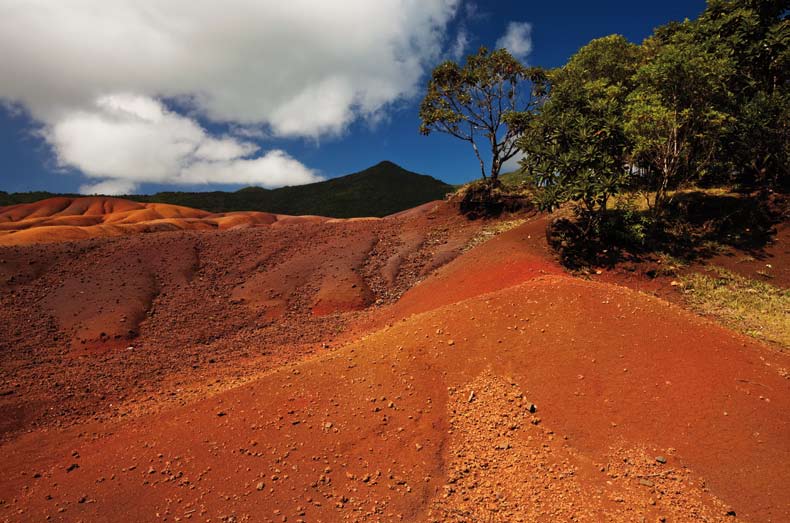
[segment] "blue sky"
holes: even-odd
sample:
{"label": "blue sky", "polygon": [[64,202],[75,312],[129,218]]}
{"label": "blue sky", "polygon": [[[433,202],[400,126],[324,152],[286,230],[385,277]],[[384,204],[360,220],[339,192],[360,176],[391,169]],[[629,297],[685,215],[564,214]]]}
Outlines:
{"label": "blue sky", "polygon": [[[6,51],[0,61],[0,77],[16,79],[0,91],[0,191],[47,190],[57,192],[154,192],[162,190],[232,190],[255,183],[271,186],[306,182],[355,172],[385,159],[454,184],[469,181],[480,171],[469,145],[442,134],[419,135],[418,104],[430,67],[451,55],[460,31],[467,36],[466,53],[482,45],[493,47],[511,22],[531,24],[531,50],[524,60],[533,66],[556,67],[591,39],[617,32],[638,43],[659,24],[698,16],[705,6],[702,0],[633,1],[477,2],[438,0],[435,7],[400,10],[397,0],[386,3],[393,12],[374,10],[356,20],[341,11],[324,31],[323,22],[338,10],[309,17],[302,8],[280,15],[286,19],[270,20],[268,9],[239,0],[239,16],[217,21],[217,13],[198,13],[194,19],[196,28],[204,21],[221,34],[214,38],[204,30],[186,36],[167,21],[180,15],[172,10],[158,13],[150,45],[138,42],[152,34],[148,18],[132,14],[128,20],[111,9],[129,13],[127,2],[106,0],[98,14],[58,13],[57,9],[21,14],[10,5],[0,7],[0,42]],[[60,44],[55,34],[49,48],[35,43],[37,29],[63,25]],[[116,25],[112,35],[90,33],[104,15]],[[128,32],[139,44],[128,48],[112,40],[114,34]],[[361,24],[371,25],[370,33],[341,42]],[[123,119],[151,117],[152,125],[136,126]],[[222,31],[241,36],[229,45]],[[272,35],[269,40],[257,41],[259,33]],[[83,41],[72,41],[74,34],[86,34]],[[223,73],[229,81],[215,81]]]}

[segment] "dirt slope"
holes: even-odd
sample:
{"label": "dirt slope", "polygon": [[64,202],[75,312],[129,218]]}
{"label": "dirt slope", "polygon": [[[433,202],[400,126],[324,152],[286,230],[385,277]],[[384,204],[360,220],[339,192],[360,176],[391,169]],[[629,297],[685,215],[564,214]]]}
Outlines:
{"label": "dirt slope", "polygon": [[[181,521],[776,521],[790,521],[790,378],[788,357],[659,299],[615,285],[578,280],[563,274],[532,238],[546,226],[537,219],[451,259],[476,231],[437,206],[377,222],[327,223],[213,234],[144,235],[138,241],[161,240],[148,249],[165,257],[153,278],[162,284],[139,328],[144,351],[106,351],[103,359],[79,358],[96,373],[142,358],[151,370],[173,376],[169,354],[186,360],[178,373],[199,373],[209,354],[229,364],[215,375],[226,379],[246,359],[230,347],[290,353],[292,357],[256,367],[258,378],[217,394],[204,384],[200,399],[171,388],[184,402],[126,420],[97,423],[76,402],[77,425],[16,435],[0,448],[5,459],[0,484],[0,521]],[[59,254],[85,266],[62,267],[50,260],[56,252],[38,247],[2,251],[15,265],[15,293],[13,325],[26,337],[22,314],[36,303],[48,306],[42,292],[59,277],[88,279],[103,248],[115,253],[129,238],[90,243],[91,255]],[[48,368],[54,374],[67,358],[54,359],[49,368],[27,358],[37,345],[3,354],[2,369],[27,385],[32,369]],[[303,330],[311,340],[334,346],[302,360],[290,337]],[[168,242],[188,242],[176,251],[182,253],[195,245],[197,263],[174,264],[166,259]],[[252,329],[256,321],[283,325],[281,330]],[[141,366],[137,374],[113,373],[113,379],[146,378]],[[340,311],[328,314],[320,308],[327,298]],[[164,271],[164,267],[188,275],[183,283]],[[76,365],[57,380],[80,376]],[[379,302],[374,310],[341,312]],[[152,381],[159,391],[172,381]]]}
{"label": "dirt slope", "polygon": [[[494,521],[513,521],[517,512],[545,522],[572,515],[581,521],[655,519],[725,521],[732,509],[746,521],[783,521],[790,517],[790,507],[783,488],[790,481],[787,359],[659,301],[621,288],[558,277],[546,277],[414,317],[324,357],[279,369],[253,383],[179,409],[112,428],[82,427],[76,440],[54,433],[22,437],[4,449],[8,465],[0,489],[9,494],[8,510],[30,522],[50,515],[70,520],[111,521],[120,515],[139,522],[192,514],[202,520],[275,521],[282,515],[308,521],[375,520],[464,521],[485,507],[496,508]],[[475,440],[453,434],[455,429],[488,436]],[[525,414],[526,401],[537,404],[535,416]],[[556,492],[557,497],[545,494],[547,476]],[[479,424],[463,427],[469,416],[481,417]]]}
{"label": "dirt slope", "polygon": [[417,212],[390,219],[306,222],[297,225],[215,231],[183,231],[0,248],[0,438],[35,426],[69,424],[86,417],[128,415],[149,404],[153,409],[164,399],[183,401],[198,382],[195,394],[204,394],[207,381],[218,390],[254,373],[335,344],[334,338],[353,327],[357,316],[368,306],[391,302],[434,267],[449,261],[480,227],[456,215],[444,204],[432,204]]}

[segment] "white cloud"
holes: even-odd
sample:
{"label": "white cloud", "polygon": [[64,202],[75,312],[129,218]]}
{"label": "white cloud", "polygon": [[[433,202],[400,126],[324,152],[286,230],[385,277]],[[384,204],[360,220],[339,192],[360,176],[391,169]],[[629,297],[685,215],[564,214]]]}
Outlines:
{"label": "white cloud", "polygon": [[137,186],[134,182],[128,180],[116,179],[112,179],[92,184],[82,184],[79,189],[80,194],[91,195],[127,195],[133,193]]}
{"label": "white cloud", "polygon": [[4,0],[0,5],[0,47],[4,52],[0,65],[0,97],[24,103],[40,120],[51,121],[65,108],[90,106],[99,96],[127,92],[155,98],[189,96],[201,114],[215,121],[268,125],[276,135],[309,136],[339,132],[355,118],[384,109],[387,104],[415,92],[425,68],[441,53],[443,30],[456,11],[458,0],[345,0],[339,3],[308,0],[230,0],[221,2],[185,0],[72,0],[65,2],[46,0]]}
{"label": "white cloud", "polygon": [[126,94],[100,97],[92,109],[64,113],[44,133],[44,137],[54,148],[60,165],[78,168],[88,177],[104,181],[82,186],[80,190],[85,193],[129,194],[141,183],[196,184],[222,183],[227,184],[252,184],[270,187],[316,182],[321,179],[316,173],[282,151],[274,150],[262,155],[252,156],[259,151],[257,145],[230,137],[213,138],[192,119],[170,111],[158,101],[151,98]]}
{"label": "white cloud", "polygon": [[261,185],[265,187],[275,187],[316,182],[322,180],[311,170],[306,168],[299,162],[280,150],[272,150],[261,156],[254,158],[238,158],[213,162],[195,162],[182,170],[178,178],[179,183],[192,184],[209,183],[215,179],[218,172],[228,183]]}
{"label": "white cloud", "polygon": [[[39,123],[62,164],[78,168],[89,177],[116,181],[109,188],[152,181],[174,184],[188,173],[215,184],[241,178],[256,183],[302,183],[316,179],[313,172],[278,150],[250,159],[254,147],[246,140],[268,136],[317,138],[342,134],[355,119],[380,120],[389,105],[418,94],[424,72],[443,53],[444,30],[458,8],[459,0],[344,0],[340,3],[309,0],[243,0],[209,1],[179,0],[3,0],[0,4],[0,103],[24,106]],[[162,99],[185,100],[194,116],[227,125],[234,137],[211,137],[196,121],[164,109]],[[287,165],[293,174],[283,178],[278,170]]]}
{"label": "white cloud", "polygon": [[223,160],[228,160],[249,155],[254,153],[258,150],[258,146],[252,143],[242,142],[230,137],[226,137],[218,139],[210,138],[205,140],[200,144],[195,152],[195,157],[204,160],[212,160],[216,161]]}
{"label": "white cloud", "polygon": [[532,27],[530,23],[526,22],[510,22],[507,27],[505,34],[496,41],[496,48],[505,48],[514,56],[523,60],[532,52]]}
{"label": "white cloud", "polygon": [[462,27],[457,31],[456,37],[450,50],[450,54],[454,61],[459,61],[464,58],[469,42],[469,37],[466,28]]}

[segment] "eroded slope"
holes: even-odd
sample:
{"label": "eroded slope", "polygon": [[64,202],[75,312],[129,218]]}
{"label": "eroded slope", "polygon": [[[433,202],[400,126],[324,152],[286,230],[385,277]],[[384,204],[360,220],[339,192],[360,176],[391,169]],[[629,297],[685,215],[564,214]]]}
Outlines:
{"label": "eroded slope", "polygon": [[[84,426],[76,433],[26,436],[3,448],[9,468],[0,488],[8,493],[7,510],[31,522],[49,515],[68,519],[107,520],[119,517],[148,521],[193,515],[203,520],[279,521],[284,517],[309,521],[429,521],[511,520],[553,521],[564,515],[582,521],[630,521],[668,516],[673,521],[731,521],[733,512],[744,521],[782,521],[790,516],[784,486],[790,478],[787,412],[790,408],[786,358],[661,301],[621,288],[552,275],[406,319],[333,353],[293,366],[282,367],[254,382],[182,408],[119,425],[108,435]],[[535,414],[523,412],[529,402],[538,406]]]}
{"label": "eroded slope", "polygon": [[[203,307],[229,303],[260,318],[292,318],[280,331],[237,330],[194,349],[204,354],[220,354],[235,366],[245,359],[225,346],[252,351],[274,331],[291,337],[308,331],[332,349],[300,361],[290,359],[242,386],[126,421],[94,424],[83,418],[77,427],[20,435],[2,446],[7,472],[0,479],[1,516],[10,521],[38,521],[48,516],[66,521],[149,521],[196,519],[203,521],[550,521],[784,521],[790,519],[790,502],[784,490],[790,479],[790,362],[787,355],[732,332],[659,299],[615,285],[578,280],[564,274],[530,238],[546,226],[541,220],[529,222],[461,255],[429,275],[411,278],[414,267],[429,267],[460,245],[460,225],[436,210],[406,215],[421,226],[383,229],[358,272],[378,310],[326,317],[314,309],[322,275],[349,275],[341,269],[368,247],[365,222],[330,234],[325,223],[291,247],[271,248],[258,262],[244,252],[260,250],[265,240],[217,243],[214,248],[240,262],[224,266],[203,243],[197,260],[214,260],[197,268],[191,282],[229,274],[214,299],[200,298]],[[191,331],[208,333],[228,323],[228,318],[214,319],[221,309],[194,310],[195,320],[179,315]],[[403,252],[415,230],[427,230],[421,249]],[[402,288],[386,281],[423,281],[395,301]],[[353,327],[344,335],[329,334],[338,317]],[[157,336],[180,332],[175,321],[158,324]],[[327,233],[343,253],[324,247],[318,230]],[[352,332],[375,331],[335,349]],[[310,284],[269,289],[288,280]],[[401,266],[394,280],[381,268]],[[313,251],[322,260],[316,267],[306,263]],[[265,272],[283,266],[276,279],[266,279]],[[289,346],[287,337],[271,346],[279,351]],[[171,290],[167,299],[180,299],[179,290]]]}
{"label": "eroded slope", "polygon": [[453,258],[480,226],[460,218],[444,204],[435,204],[389,219],[309,222],[280,227],[251,228],[210,232],[173,232],[0,248],[0,431],[10,434],[44,424],[67,424],[86,417],[128,414],[171,398],[183,402],[192,394],[205,394],[207,381],[216,390],[265,369],[333,345],[366,307],[391,302],[436,266]]}

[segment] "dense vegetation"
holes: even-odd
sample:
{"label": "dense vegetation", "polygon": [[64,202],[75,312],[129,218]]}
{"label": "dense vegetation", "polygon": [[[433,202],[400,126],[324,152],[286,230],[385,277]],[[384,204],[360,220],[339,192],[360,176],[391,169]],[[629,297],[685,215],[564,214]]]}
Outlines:
{"label": "dense vegetation", "polygon": [[[217,212],[251,210],[296,215],[310,214],[343,218],[367,216],[383,216],[411,208],[429,201],[443,198],[454,187],[431,177],[410,172],[391,162],[385,161],[363,171],[317,183],[269,190],[257,187],[248,187],[235,192],[164,192],[151,195],[132,195],[123,197],[136,201],[175,204]],[[43,192],[9,194],[0,192],[0,205],[32,202],[57,195]]]}
{"label": "dense vegetation", "polygon": [[661,26],[640,45],[632,44],[618,34],[595,40],[578,51],[564,66],[547,73],[550,86],[543,105],[530,115],[518,143],[525,155],[521,165],[528,179],[538,189],[539,203],[548,210],[572,201],[585,234],[593,233],[605,218],[613,197],[621,192],[641,193],[649,209],[647,226],[658,227],[668,215],[678,188],[722,184],[748,189],[786,189],[790,176],[790,24],[787,0],[711,0],[699,19]]}
{"label": "dense vegetation", "polygon": [[[790,0],[710,0],[700,18],[661,26],[639,45],[617,34],[590,41],[558,69],[544,71],[524,67],[504,50],[480,52],[467,58],[464,67],[445,62],[434,71],[420,114],[424,131],[439,130],[471,142],[476,132],[489,139],[493,160],[490,175],[464,189],[477,200],[499,198],[515,191],[528,192],[540,208],[551,211],[561,207],[573,210],[573,215],[555,221],[548,238],[570,264],[600,263],[602,254],[611,262],[623,250],[631,254],[650,251],[698,253],[715,241],[746,242],[742,233],[749,232],[753,246],[762,241],[786,202],[780,195],[790,186]],[[501,157],[511,155],[516,147],[523,155],[520,172],[498,176]],[[527,104],[513,104],[515,88],[531,89]],[[712,187],[727,188],[716,195],[703,190]],[[688,193],[691,187],[703,191],[695,196]]]}

